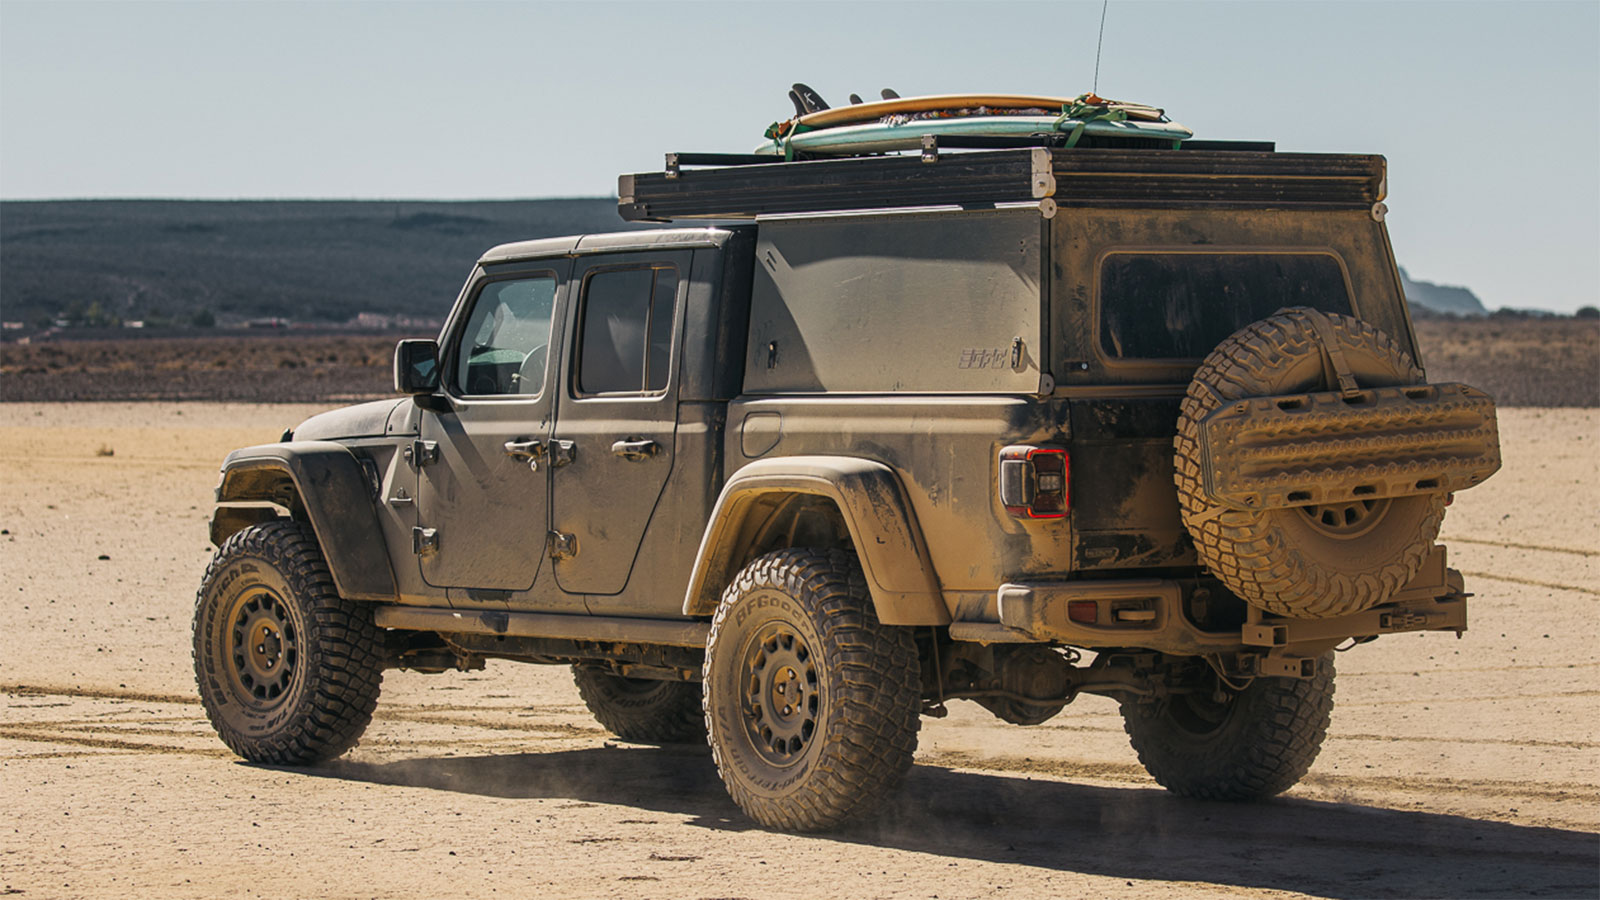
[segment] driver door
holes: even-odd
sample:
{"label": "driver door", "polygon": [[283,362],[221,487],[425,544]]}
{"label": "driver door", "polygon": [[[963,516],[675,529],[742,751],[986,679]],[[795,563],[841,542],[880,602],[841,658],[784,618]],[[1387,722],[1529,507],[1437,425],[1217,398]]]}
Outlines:
{"label": "driver door", "polygon": [[541,589],[548,528],[549,470],[542,453],[551,434],[556,360],[552,341],[564,303],[571,262],[564,259],[529,263],[481,277],[463,314],[454,320],[441,355],[441,382],[450,410],[424,413],[413,462],[419,467],[417,548],[422,576],[431,587],[446,588],[452,606],[583,612],[582,602],[561,602],[558,591]]}

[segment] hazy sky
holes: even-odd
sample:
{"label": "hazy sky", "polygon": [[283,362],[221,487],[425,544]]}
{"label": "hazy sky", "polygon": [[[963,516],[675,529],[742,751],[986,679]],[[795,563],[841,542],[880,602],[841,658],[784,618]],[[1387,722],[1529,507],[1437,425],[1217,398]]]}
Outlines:
{"label": "hazy sky", "polygon": [[[0,0],[0,198],[518,198],[612,194],[618,172],[658,169],[668,150],[748,151],[770,121],[789,115],[788,85],[805,80],[835,104],[891,85],[903,95],[984,90],[1072,95],[1091,88],[1101,3],[719,3],[41,2]],[[1111,0],[1099,81],[1102,95],[1160,105],[1203,138],[1276,139],[1281,150],[1380,152],[1390,159],[1390,225],[1398,257],[1414,277],[1471,286],[1487,304],[1571,310],[1600,298],[1600,3],[1163,3]]]}

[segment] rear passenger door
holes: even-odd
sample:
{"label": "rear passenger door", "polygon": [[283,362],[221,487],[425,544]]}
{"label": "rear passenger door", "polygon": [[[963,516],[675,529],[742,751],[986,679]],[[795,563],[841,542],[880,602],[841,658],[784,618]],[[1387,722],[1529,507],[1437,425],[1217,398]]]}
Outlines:
{"label": "rear passenger door", "polygon": [[[566,340],[571,360],[558,402],[552,454],[552,522],[556,582],[564,593],[595,596],[616,595],[627,586],[641,542],[673,469],[677,403],[679,341],[677,324],[686,293],[692,250],[608,255],[578,260],[572,276],[577,292]],[[606,612],[604,601],[587,605],[591,612]]]}

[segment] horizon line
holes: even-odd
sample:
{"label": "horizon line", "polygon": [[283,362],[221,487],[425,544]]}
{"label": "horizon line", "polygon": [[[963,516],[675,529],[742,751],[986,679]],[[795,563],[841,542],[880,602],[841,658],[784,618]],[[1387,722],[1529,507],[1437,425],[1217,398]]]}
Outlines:
{"label": "horizon line", "polygon": [[410,198],[376,197],[219,197],[132,196],[128,197],[32,197],[14,198],[0,197],[0,203],[131,202],[183,202],[187,203],[266,202],[350,202],[377,203],[502,203],[571,200],[608,200],[616,203],[618,196],[613,195],[569,195],[536,197],[462,198],[414,197]]}

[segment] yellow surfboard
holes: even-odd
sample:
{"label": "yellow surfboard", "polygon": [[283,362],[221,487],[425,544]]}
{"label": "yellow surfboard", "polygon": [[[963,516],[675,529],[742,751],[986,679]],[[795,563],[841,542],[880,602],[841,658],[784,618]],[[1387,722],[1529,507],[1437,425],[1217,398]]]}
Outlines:
{"label": "yellow surfboard", "polygon": [[[972,93],[917,96],[870,102],[827,109],[801,116],[793,123],[815,129],[873,121],[891,115],[986,107],[990,109],[1025,109],[1040,108],[1058,111],[1071,102],[1076,98],[1017,94],[982,94]],[[1159,121],[1164,113],[1161,109],[1144,105],[1092,98],[1127,112],[1128,118],[1138,120]]]}

